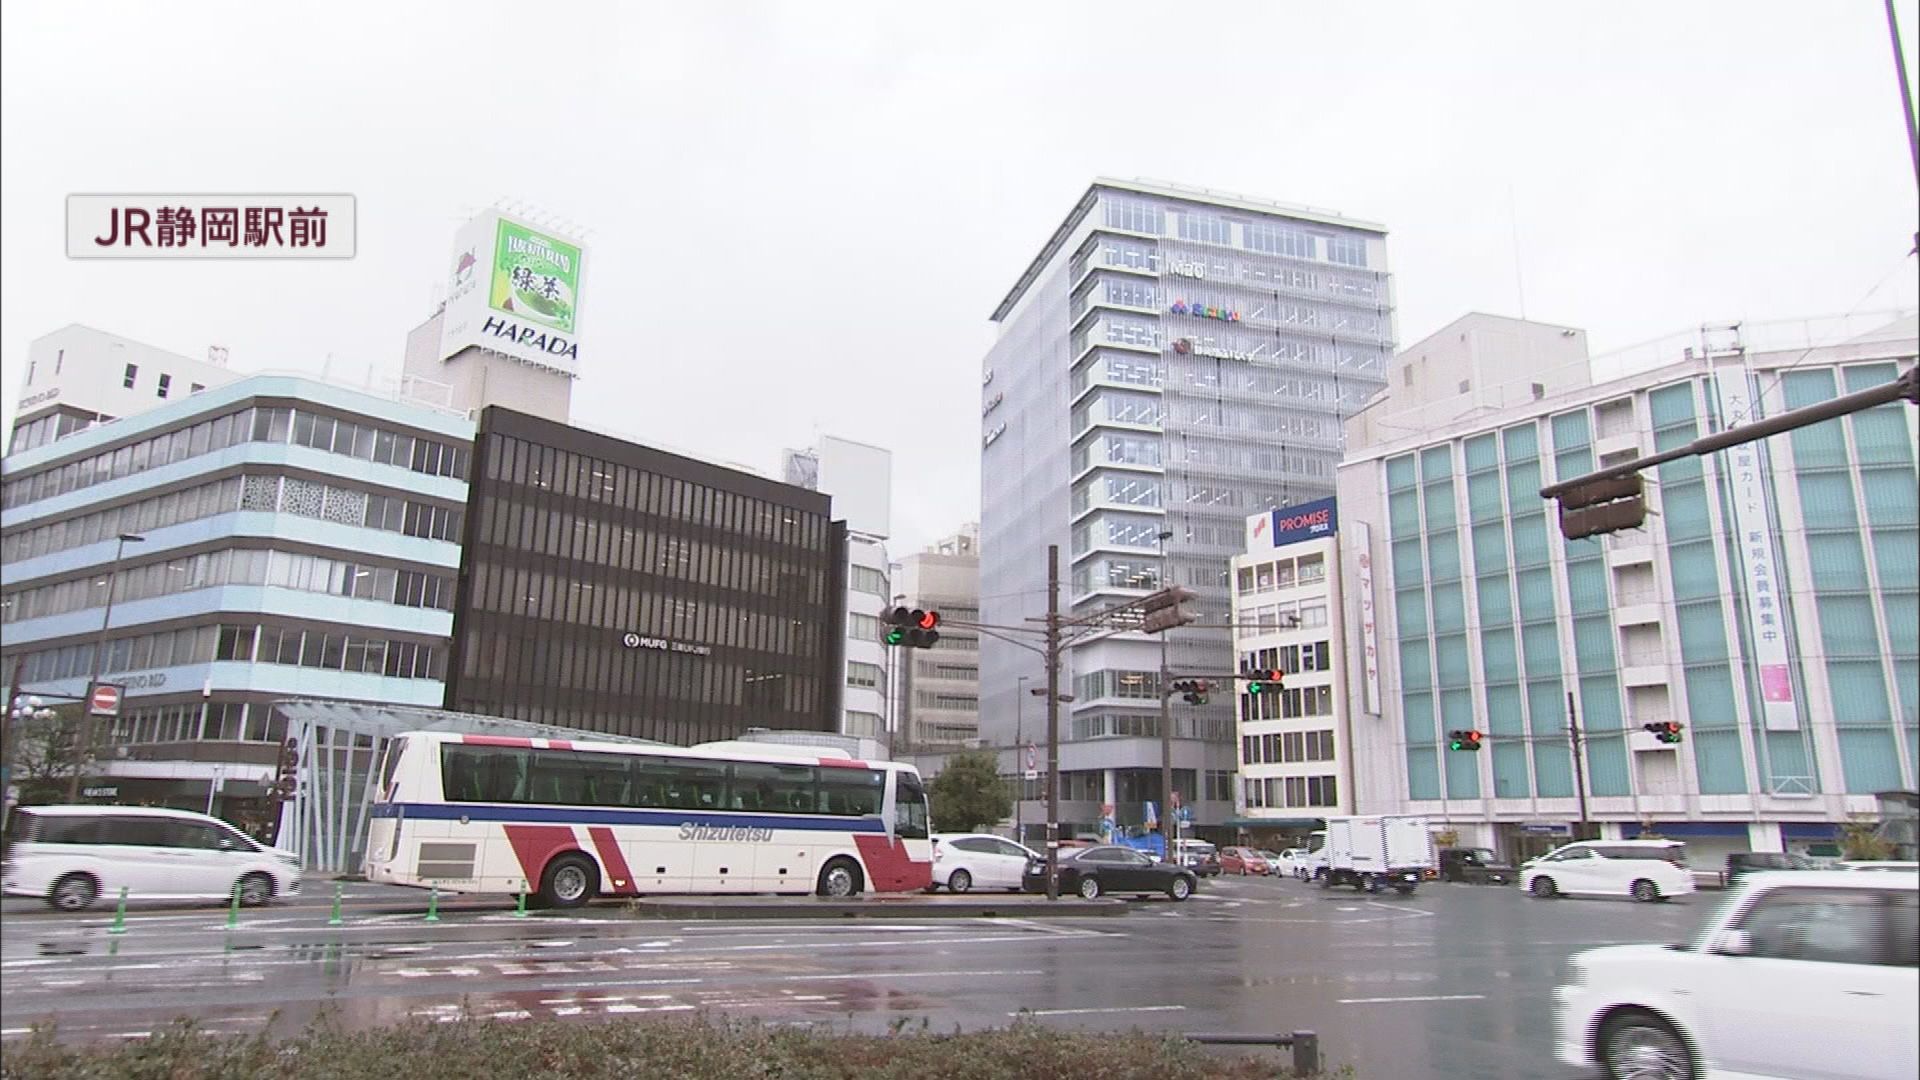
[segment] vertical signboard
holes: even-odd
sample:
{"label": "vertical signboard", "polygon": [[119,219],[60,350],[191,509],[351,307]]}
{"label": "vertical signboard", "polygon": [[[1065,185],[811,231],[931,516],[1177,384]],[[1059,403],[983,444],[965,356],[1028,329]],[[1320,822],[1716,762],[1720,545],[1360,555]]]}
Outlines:
{"label": "vertical signboard", "polygon": [[[1767,730],[1790,731],[1799,729],[1799,718],[1793,691],[1782,590],[1773,546],[1770,509],[1759,442],[1748,442],[1726,449],[1721,457],[1733,503],[1733,529],[1739,554],[1738,567],[1744,592],[1748,639],[1762,694],[1763,725]],[[1722,427],[1731,429],[1752,421],[1757,411],[1744,356],[1732,362],[1715,365],[1713,380]]]}
{"label": "vertical signboard", "polygon": [[577,334],[584,254],[581,244],[489,210],[468,223],[457,234],[442,332],[442,359],[475,345],[569,375],[578,375],[579,346]]}
{"label": "vertical signboard", "polygon": [[1358,538],[1357,575],[1362,636],[1364,709],[1368,715],[1381,716],[1378,640],[1371,556],[1371,531],[1368,522],[1356,521],[1351,526]]}

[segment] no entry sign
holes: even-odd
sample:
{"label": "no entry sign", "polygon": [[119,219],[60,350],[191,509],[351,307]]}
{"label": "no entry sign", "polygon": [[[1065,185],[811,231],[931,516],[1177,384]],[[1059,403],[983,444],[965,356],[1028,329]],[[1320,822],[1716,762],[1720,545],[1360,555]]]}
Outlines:
{"label": "no entry sign", "polygon": [[90,715],[111,717],[118,715],[122,696],[122,687],[111,684],[96,684],[89,693],[88,706]]}

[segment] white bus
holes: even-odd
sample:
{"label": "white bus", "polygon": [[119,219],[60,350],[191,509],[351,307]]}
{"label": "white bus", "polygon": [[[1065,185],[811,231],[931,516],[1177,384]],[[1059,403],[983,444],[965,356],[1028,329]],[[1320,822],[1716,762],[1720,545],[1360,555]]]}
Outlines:
{"label": "white bus", "polygon": [[465,893],[532,894],[551,907],[574,908],[599,895],[624,896],[703,893],[812,893],[832,896],[924,890],[930,885],[932,859],[925,788],[912,765],[857,760],[823,748],[735,742],[705,744],[693,748],[422,732],[392,738],[378,774],[365,866],[367,880]]}

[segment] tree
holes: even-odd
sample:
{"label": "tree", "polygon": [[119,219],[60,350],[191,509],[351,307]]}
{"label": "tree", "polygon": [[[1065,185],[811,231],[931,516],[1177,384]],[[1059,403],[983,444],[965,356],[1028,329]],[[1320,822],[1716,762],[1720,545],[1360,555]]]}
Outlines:
{"label": "tree", "polygon": [[1841,838],[1843,855],[1846,860],[1863,861],[1887,860],[1893,856],[1893,846],[1884,837],[1878,822],[1870,818],[1857,817],[1843,825]]}
{"label": "tree", "polygon": [[[6,737],[12,745],[12,783],[19,788],[21,803],[27,805],[65,801],[70,780],[76,771],[81,772],[83,782],[93,768],[93,754],[78,753],[79,714],[75,706],[53,708],[47,717],[29,716],[12,723]],[[97,751],[105,725],[95,723],[94,732]]]}
{"label": "tree", "polygon": [[932,822],[936,832],[968,832],[1003,821],[1011,813],[1012,801],[1008,786],[998,773],[997,755],[990,751],[969,750],[951,755],[944,769],[933,779],[930,787]]}

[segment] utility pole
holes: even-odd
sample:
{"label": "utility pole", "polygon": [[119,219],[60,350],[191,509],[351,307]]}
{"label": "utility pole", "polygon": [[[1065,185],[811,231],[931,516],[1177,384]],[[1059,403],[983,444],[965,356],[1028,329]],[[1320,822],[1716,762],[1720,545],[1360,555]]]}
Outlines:
{"label": "utility pole", "polygon": [[1577,840],[1583,839],[1588,819],[1588,812],[1582,746],[1582,737],[1577,721],[1574,692],[1569,691],[1567,697],[1569,734],[1578,807],[1578,821],[1576,825],[1576,834],[1570,839]]}
{"label": "utility pole", "polygon": [[[126,544],[130,542],[144,542],[145,536],[133,533],[121,533],[117,539],[115,559],[109,571],[104,614],[94,650],[91,678],[88,689],[89,699],[104,670],[111,616],[114,604],[118,573]],[[93,720],[91,700],[81,712],[79,745],[76,749],[75,769],[69,781],[68,800],[69,804],[78,803],[82,776],[92,762]]]}
{"label": "utility pole", "polygon": [[1028,676],[1018,676],[1016,684],[1016,732],[1014,761],[1016,774],[1018,778],[1015,799],[1015,839],[1017,843],[1025,844],[1023,821],[1023,807],[1027,790],[1026,757],[1024,742],[1024,699],[1026,695],[1025,683],[1030,680]]}
{"label": "utility pole", "polygon": [[[1170,862],[1175,856],[1175,835],[1172,793],[1172,723],[1170,703],[1170,677],[1167,640],[1170,629],[1159,634],[1159,662],[1158,685],[1160,712],[1159,718],[1161,742],[1161,805],[1160,824],[1164,847],[1164,855]],[[1164,529],[1158,533],[1160,572],[1160,588],[1168,588],[1166,542],[1174,533]]]}
{"label": "utility pole", "polygon": [[1059,736],[1059,667],[1061,636],[1059,612],[1059,548],[1056,544],[1048,546],[1048,604],[1044,635],[1044,660],[1046,667],[1046,720],[1048,732],[1048,807],[1046,829],[1047,857],[1047,897],[1057,901],[1059,894],[1058,864],[1060,803]]}
{"label": "utility pole", "polygon": [[[1920,184],[1920,128],[1916,128],[1916,119],[1906,67],[1903,46],[1898,32],[1896,15],[1893,0],[1885,0],[1884,7],[1894,55],[1894,65],[1901,101],[1904,133],[1909,144],[1916,184]],[[1920,252],[1920,230],[1915,233],[1915,250]]]}

